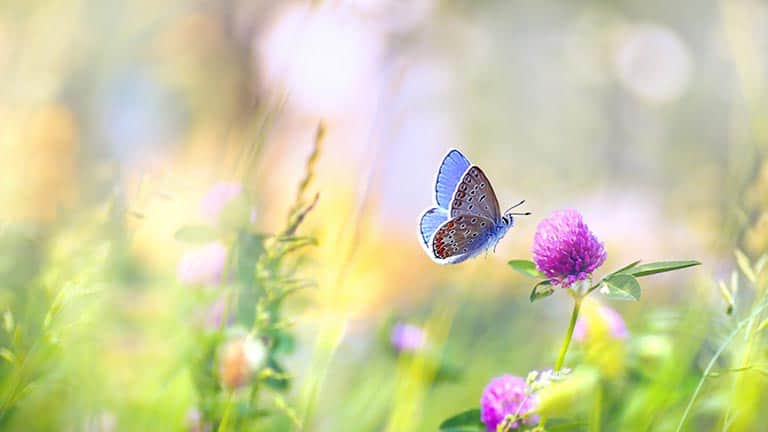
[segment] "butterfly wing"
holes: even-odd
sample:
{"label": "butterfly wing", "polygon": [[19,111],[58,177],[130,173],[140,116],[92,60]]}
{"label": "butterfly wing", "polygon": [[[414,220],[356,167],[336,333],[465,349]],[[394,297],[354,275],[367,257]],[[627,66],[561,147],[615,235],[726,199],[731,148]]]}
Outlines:
{"label": "butterfly wing", "polygon": [[482,170],[478,167],[473,165],[464,174],[459,182],[450,205],[450,216],[454,218],[461,215],[469,215],[480,216],[491,220],[495,223],[499,222],[501,218],[499,204],[497,198],[489,180]]}
{"label": "butterfly wing", "polygon": [[462,177],[471,165],[468,159],[457,149],[452,149],[445,156],[438,171],[435,185],[436,201],[437,205],[443,209],[448,210],[452,200],[454,192]]}
{"label": "butterfly wing", "polygon": [[485,217],[474,215],[460,215],[445,222],[437,229],[431,239],[431,248],[433,260],[441,264],[449,264],[461,262],[481,252],[488,238],[488,232],[494,225],[493,221]]}
{"label": "butterfly wing", "polygon": [[429,250],[429,241],[435,231],[444,223],[448,220],[448,214],[446,210],[439,208],[431,208],[424,212],[421,217],[419,226],[421,238],[424,246]]}

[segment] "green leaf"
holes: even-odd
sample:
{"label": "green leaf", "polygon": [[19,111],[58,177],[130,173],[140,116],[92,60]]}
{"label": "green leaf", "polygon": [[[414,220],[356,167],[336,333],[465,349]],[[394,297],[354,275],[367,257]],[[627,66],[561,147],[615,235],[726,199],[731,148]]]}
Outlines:
{"label": "green leaf", "polygon": [[176,231],[174,238],[178,241],[193,244],[202,244],[211,242],[218,239],[218,232],[211,227],[203,225],[196,225],[192,226],[185,226]]}
{"label": "green leaf", "polygon": [[604,279],[614,275],[617,274],[622,273],[637,266],[637,265],[642,261],[638,260],[610,273],[610,274],[604,277]]}
{"label": "green leaf", "polygon": [[483,427],[476,425],[470,426],[461,426],[451,427],[443,429],[439,429],[440,432],[484,432],[486,429]]}
{"label": "green leaf", "polygon": [[756,280],[756,276],[754,271],[751,266],[749,258],[740,250],[737,249],[735,252],[737,263],[742,272],[747,278],[750,282],[754,283]]}
{"label": "green leaf", "polygon": [[546,431],[549,432],[561,431],[565,432],[567,431],[582,430],[588,425],[583,421],[577,421],[572,419],[560,418],[547,418],[546,423]]}
{"label": "green leaf", "polygon": [[0,358],[4,359],[5,360],[12,365],[16,365],[16,357],[8,348],[2,347],[4,348],[0,348]]}
{"label": "green leaf", "polygon": [[527,260],[508,260],[508,265],[520,273],[526,276],[534,278],[542,278],[546,276],[538,271],[534,262]]}
{"label": "green leaf", "polygon": [[758,259],[755,264],[754,267],[754,272],[759,275],[768,263],[768,254],[762,254]]}
{"label": "green leaf", "polygon": [[267,362],[267,367],[273,371],[274,371],[274,375],[267,378],[264,381],[267,386],[276,390],[284,391],[288,389],[290,385],[290,379],[286,375],[286,371],[278,362],[274,357],[270,357]]}
{"label": "green leaf", "polygon": [[480,419],[480,410],[475,408],[463,412],[447,419],[440,424],[439,429],[440,431],[445,432],[471,431],[475,428],[483,428],[483,424]]}
{"label": "green leaf", "polygon": [[11,334],[14,328],[14,320],[12,312],[10,310],[6,310],[3,315],[3,327],[6,332],[10,334]]}
{"label": "green leaf", "polygon": [[532,303],[538,300],[551,296],[554,292],[554,288],[549,280],[545,280],[538,283],[534,286],[530,295],[530,302]]}
{"label": "green leaf", "polygon": [[634,276],[626,274],[618,274],[605,279],[599,292],[610,299],[623,300],[639,300],[641,293],[641,289],[639,284]]}
{"label": "green leaf", "polygon": [[685,260],[683,261],[663,261],[648,263],[630,267],[620,272],[616,272],[617,275],[620,274],[628,275],[636,277],[648,276],[649,275],[677,270],[699,265],[702,263],[694,260]]}
{"label": "green leaf", "polygon": [[220,226],[226,229],[231,229],[235,230],[249,225],[252,211],[252,207],[248,199],[244,194],[241,194],[228,202],[226,204],[219,214],[219,222]]}
{"label": "green leaf", "polygon": [[254,282],[254,277],[256,266],[258,261],[266,251],[264,243],[267,238],[265,234],[255,234],[242,231],[238,237],[238,247],[236,248],[237,276],[240,281],[246,286],[251,286]]}

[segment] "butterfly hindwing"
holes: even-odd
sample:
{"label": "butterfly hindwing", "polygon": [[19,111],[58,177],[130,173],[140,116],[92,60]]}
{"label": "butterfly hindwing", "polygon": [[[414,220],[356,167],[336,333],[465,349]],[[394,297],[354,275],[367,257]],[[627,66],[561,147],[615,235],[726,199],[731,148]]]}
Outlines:
{"label": "butterfly hindwing", "polygon": [[425,247],[429,248],[429,241],[435,231],[444,223],[448,220],[448,214],[446,210],[439,208],[431,208],[423,213],[419,225],[421,237]]}
{"label": "butterfly hindwing", "polygon": [[493,226],[493,221],[487,218],[476,215],[461,215],[447,221],[437,229],[431,240],[431,244],[433,257],[437,260],[454,263],[462,261],[478,253],[487,239],[487,235],[489,231]]}
{"label": "butterfly hindwing", "polygon": [[445,156],[438,171],[435,185],[436,201],[437,205],[443,209],[448,210],[452,201],[454,192],[461,179],[471,164],[467,158],[458,150],[452,149]]}
{"label": "butterfly hindwing", "polygon": [[481,216],[496,222],[500,220],[501,216],[497,198],[489,180],[480,167],[472,165],[462,177],[453,195],[450,205],[450,216],[454,218],[461,215],[472,215]]}

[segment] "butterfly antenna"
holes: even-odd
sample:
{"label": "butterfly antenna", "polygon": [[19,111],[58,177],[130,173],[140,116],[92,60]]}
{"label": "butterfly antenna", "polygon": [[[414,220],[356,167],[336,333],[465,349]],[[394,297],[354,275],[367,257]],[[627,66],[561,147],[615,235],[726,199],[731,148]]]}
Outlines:
{"label": "butterfly antenna", "polygon": [[504,213],[507,214],[522,216],[525,215],[530,215],[531,213],[532,212],[514,213],[509,213],[511,209],[512,210],[520,206],[525,203],[525,200],[521,200],[520,202],[514,205],[507,209]]}

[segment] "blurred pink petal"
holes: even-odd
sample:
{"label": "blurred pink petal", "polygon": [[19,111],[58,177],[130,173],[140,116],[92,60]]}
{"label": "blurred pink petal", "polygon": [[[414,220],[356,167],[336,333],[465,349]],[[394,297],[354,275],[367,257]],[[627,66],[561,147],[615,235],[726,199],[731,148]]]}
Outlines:
{"label": "blurred pink petal", "polygon": [[203,198],[201,202],[201,211],[203,215],[208,221],[213,222],[217,221],[221,212],[229,202],[239,196],[242,192],[242,184],[235,182],[220,182],[210,187],[208,191]]}
{"label": "blurred pink petal", "polygon": [[206,284],[215,285],[221,282],[221,278],[227,257],[227,250],[225,246],[218,242],[213,242],[199,247],[184,253],[179,262],[177,270],[177,276],[179,281],[186,284]]}

